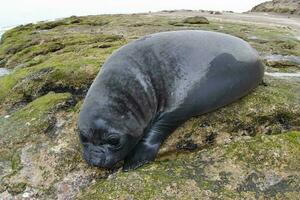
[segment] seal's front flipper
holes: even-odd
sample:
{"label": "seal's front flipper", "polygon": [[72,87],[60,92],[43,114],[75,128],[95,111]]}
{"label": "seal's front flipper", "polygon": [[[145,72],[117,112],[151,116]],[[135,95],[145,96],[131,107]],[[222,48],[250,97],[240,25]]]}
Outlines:
{"label": "seal's front flipper", "polygon": [[[161,145],[167,137],[172,131],[172,129],[168,128],[167,123],[162,123],[162,119],[158,121],[154,122],[152,126],[148,129],[146,129],[145,134],[141,140],[134,148],[129,155],[125,158],[125,162],[123,168],[124,171],[127,171],[135,169],[141,166],[154,160],[158,152]],[[164,124],[164,126],[161,125]]]}
{"label": "seal's front flipper", "polygon": [[171,131],[167,131],[161,127],[161,119],[158,115],[150,124],[148,128],[146,128],[143,138],[139,142],[125,159],[124,165],[123,167],[123,171],[127,171],[135,169],[141,166],[154,160],[159,150],[160,145],[161,145],[167,136],[170,132]]}
{"label": "seal's front flipper", "polygon": [[125,162],[123,168],[124,171],[128,171],[139,167],[154,160],[158,152],[161,145],[165,140],[180,124],[184,122],[184,120],[180,120],[172,113],[164,114],[159,116],[152,125],[146,132],[146,133],[139,143],[135,147],[131,152],[125,159]]}
{"label": "seal's front flipper", "polygon": [[154,144],[147,144],[144,140],[137,144],[137,145],[133,150],[130,155],[126,157],[125,162],[123,167],[123,171],[126,171],[133,170],[141,166],[154,160],[156,156],[160,146],[160,144],[152,145]]}

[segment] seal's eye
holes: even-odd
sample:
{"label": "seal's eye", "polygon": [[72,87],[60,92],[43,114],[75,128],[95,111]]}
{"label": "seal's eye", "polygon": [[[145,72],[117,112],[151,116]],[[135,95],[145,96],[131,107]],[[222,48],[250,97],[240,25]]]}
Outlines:
{"label": "seal's eye", "polygon": [[118,137],[111,137],[107,139],[107,143],[111,145],[118,145],[120,140]]}

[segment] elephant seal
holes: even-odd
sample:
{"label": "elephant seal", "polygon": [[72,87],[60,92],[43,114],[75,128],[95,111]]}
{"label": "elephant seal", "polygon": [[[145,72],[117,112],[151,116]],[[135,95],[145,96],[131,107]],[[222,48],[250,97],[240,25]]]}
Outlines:
{"label": "elephant seal", "polygon": [[188,30],[157,33],[142,38],[124,46],[111,55],[106,61],[90,88],[85,99],[80,112],[78,127],[80,138],[83,145],[83,155],[86,161],[93,166],[111,168],[119,161],[124,160],[123,171],[134,169],[148,162],[154,160],[159,148],[166,138],[182,123],[192,117],[209,112],[228,104],[244,96],[257,86],[263,80],[264,68],[256,51],[246,42],[236,37],[220,33],[204,31]]}

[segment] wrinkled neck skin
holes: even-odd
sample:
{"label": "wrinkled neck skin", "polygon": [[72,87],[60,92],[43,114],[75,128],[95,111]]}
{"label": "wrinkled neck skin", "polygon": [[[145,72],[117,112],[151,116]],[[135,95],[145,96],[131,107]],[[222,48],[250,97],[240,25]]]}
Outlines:
{"label": "wrinkled neck skin", "polygon": [[153,112],[149,112],[149,105],[145,105],[141,96],[144,91],[139,91],[139,89],[131,87],[122,81],[120,77],[115,79],[112,75],[106,75],[104,72],[98,81],[94,82],[89,91],[82,107],[80,117],[80,121],[87,121],[84,125],[86,130],[98,128],[113,129],[136,138],[140,138],[143,134],[144,130],[151,120],[155,112],[153,108]]}
{"label": "wrinkled neck skin", "polygon": [[[142,131],[141,127],[137,127],[136,124],[137,119],[129,113],[123,113],[121,116],[116,108],[115,102],[108,98],[105,102],[101,101],[94,101],[95,99],[94,97],[90,98],[90,96],[84,103],[81,110],[79,120],[79,125],[80,129],[87,137],[91,137],[91,134],[97,130],[104,130],[107,132],[115,132],[124,134],[129,135],[134,138],[138,138],[142,135]],[[102,99],[104,98],[99,98]]]}
{"label": "wrinkled neck skin", "polygon": [[[93,93],[93,96],[89,96],[85,102],[80,113],[79,125],[80,133],[90,139],[89,145],[90,150],[94,146],[98,146],[98,144],[102,144],[104,137],[108,137],[109,134],[118,134],[121,138],[121,145],[117,148],[110,148],[110,153],[115,154],[114,163],[124,159],[139,141],[143,134],[143,129],[146,125],[146,121],[142,121],[138,119],[130,113],[126,112],[121,114],[117,107],[117,106],[122,107],[121,105],[117,105],[113,100],[108,98],[104,101],[94,101],[97,99],[94,97],[95,93]],[[140,126],[137,126],[137,121],[139,121]],[[108,152],[106,152],[106,157],[108,156]],[[102,100],[104,98],[99,98]],[[87,162],[91,163],[90,161]]]}
{"label": "wrinkled neck skin", "polygon": [[[101,134],[105,134],[116,133],[121,136],[121,147],[116,148],[105,149],[105,157],[111,159],[110,164],[105,165],[105,167],[109,167],[119,161],[124,159],[130,152],[143,136],[145,130],[155,116],[157,109],[157,99],[150,99],[155,97],[151,96],[145,88],[145,83],[140,83],[141,79],[138,77],[129,77],[132,76],[139,76],[127,70],[124,72],[119,73],[120,67],[114,68],[112,65],[108,71],[104,68],[95,80],[90,89],[83,104],[80,114],[78,128],[79,126],[80,133],[91,139],[91,143],[85,152],[90,152],[94,150],[90,148],[97,147],[96,143],[103,139],[97,137],[97,130],[101,130]],[[95,159],[85,155],[86,160],[90,163]],[[149,89],[154,90],[149,83]],[[92,165],[98,165],[97,163]]]}

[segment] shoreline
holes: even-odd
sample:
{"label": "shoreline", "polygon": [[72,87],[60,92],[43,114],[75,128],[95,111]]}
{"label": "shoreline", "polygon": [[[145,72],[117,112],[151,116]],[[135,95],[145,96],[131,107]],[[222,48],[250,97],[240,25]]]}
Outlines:
{"label": "shoreline", "polygon": [[[117,13],[110,13],[79,15],[74,15],[74,16],[81,17],[91,16],[112,15],[122,15],[149,14],[160,15],[166,13],[170,14],[171,13],[187,13],[203,15],[204,17],[208,17],[211,16],[212,18],[221,19],[234,20],[234,17],[242,17],[241,21],[251,21],[253,17],[272,18],[273,21],[275,17],[276,18],[279,18],[277,19],[281,21],[274,24],[282,24],[282,18],[284,18],[284,20],[288,19],[291,21],[297,20],[296,21],[300,20],[300,15],[295,15],[282,13],[262,12],[252,12],[248,11],[242,12],[236,12],[224,10],[223,11],[217,10],[201,10],[177,9],[173,10],[172,9],[168,10],[153,11],[143,12],[139,12]],[[0,37],[8,30],[18,26],[33,23],[33,24],[43,22],[47,22],[59,20],[73,16],[73,14],[68,16],[59,17],[55,18],[51,18],[43,20],[34,20],[30,22],[26,22],[18,24],[12,25],[6,25],[2,27],[0,27]],[[293,25],[300,29],[300,23],[293,22],[294,23],[286,24],[284,25]],[[222,14],[215,14],[216,12],[220,12]],[[264,22],[263,18],[260,23]]]}
{"label": "shoreline", "polygon": [[1,39],[3,34],[7,31],[16,27],[17,26],[9,26],[5,27],[0,27],[0,41]]}

